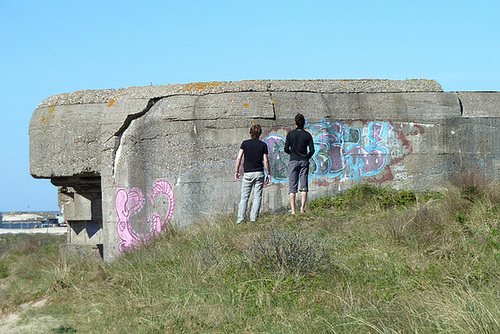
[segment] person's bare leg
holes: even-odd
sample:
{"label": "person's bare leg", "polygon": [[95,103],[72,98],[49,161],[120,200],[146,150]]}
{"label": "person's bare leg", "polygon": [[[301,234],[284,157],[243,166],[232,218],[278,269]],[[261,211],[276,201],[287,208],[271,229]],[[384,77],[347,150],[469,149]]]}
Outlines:
{"label": "person's bare leg", "polygon": [[301,207],[300,211],[301,213],[305,212],[305,207],[307,199],[307,192],[301,192],[302,197],[301,198]]}
{"label": "person's bare leg", "polygon": [[296,195],[297,194],[293,193],[288,194],[290,195],[291,211],[292,214],[295,214],[295,203]]}

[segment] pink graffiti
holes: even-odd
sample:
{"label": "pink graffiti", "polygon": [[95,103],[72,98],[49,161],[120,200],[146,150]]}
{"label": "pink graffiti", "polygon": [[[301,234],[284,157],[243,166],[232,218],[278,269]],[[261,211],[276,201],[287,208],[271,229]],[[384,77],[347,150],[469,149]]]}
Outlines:
{"label": "pink graffiti", "polygon": [[[150,239],[155,235],[167,228],[173,216],[175,201],[173,190],[169,182],[163,180],[159,180],[154,183],[151,194],[148,193],[147,196],[154,211],[149,216],[145,216],[143,223],[149,228],[149,232],[145,235],[141,235],[134,230],[131,225],[131,217],[143,209],[146,203],[146,199],[140,189],[135,187],[129,189],[119,188],[116,193],[115,200],[115,210],[118,218],[117,225],[117,232],[120,239],[118,250],[122,252],[140,244]],[[163,220],[161,215],[156,212],[157,207],[156,200],[162,195],[166,196],[168,200],[168,208],[165,216]]]}

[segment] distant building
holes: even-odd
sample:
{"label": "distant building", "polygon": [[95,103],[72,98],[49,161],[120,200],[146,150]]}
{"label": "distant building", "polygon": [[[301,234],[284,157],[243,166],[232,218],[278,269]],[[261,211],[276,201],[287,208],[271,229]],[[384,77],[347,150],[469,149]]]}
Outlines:
{"label": "distant building", "polygon": [[41,227],[64,226],[64,218],[61,213],[49,212],[8,212],[0,214],[0,228],[15,229],[27,229],[32,228]]}

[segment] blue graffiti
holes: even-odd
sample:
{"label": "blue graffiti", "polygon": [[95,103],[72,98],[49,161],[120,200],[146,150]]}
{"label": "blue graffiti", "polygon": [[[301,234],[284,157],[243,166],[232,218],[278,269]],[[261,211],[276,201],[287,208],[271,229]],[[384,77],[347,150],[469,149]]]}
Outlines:
{"label": "blue graffiti", "polygon": [[[363,129],[356,127],[347,127],[341,122],[330,123],[326,118],[315,124],[305,124],[313,133],[313,139],[315,147],[315,153],[310,162],[310,176],[314,178],[325,177],[336,178],[334,177],[348,178],[352,180],[360,180],[364,177],[376,175],[386,167],[388,158],[389,150],[386,146],[388,139],[394,128],[391,124],[383,122],[372,122]],[[278,134],[271,134],[262,140],[268,145],[272,179],[275,183],[288,182],[288,168],[289,156],[284,153],[285,138]]]}

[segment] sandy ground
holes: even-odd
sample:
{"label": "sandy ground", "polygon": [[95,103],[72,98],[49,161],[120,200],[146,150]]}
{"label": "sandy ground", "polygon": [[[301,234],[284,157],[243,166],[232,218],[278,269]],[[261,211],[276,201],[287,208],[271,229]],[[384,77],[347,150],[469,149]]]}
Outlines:
{"label": "sandy ground", "polygon": [[[21,305],[20,309],[16,312],[8,314],[0,314],[0,334],[41,333],[51,333],[62,324],[58,320],[47,316],[29,319],[22,319],[22,313],[31,308],[36,308],[44,306],[48,301],[44,299],[36,302],[32,302]],[[68,231],[68,227],[51,227],[49,228],[23,229],[0,229],[0,234],[40,233],[55,234],[66,234]]]}
{"label": "sandy ground", "polygon": [[14,234],[25,233],[29,234],[36,233],[60,234],[64,234],[68,232],[68,227],[51,227],[47,228],[43,228],[25,229],[6,229],[0,228],[0,234]]}
{"label": "sandy ground", "polygon": [[36,308],[44,306],[48,301],[45,299],[36,302],[32,302],[21,305],[18,313],[13,313],[6,315],[0,315],[0,333],[5,334],[37,333],[50,333],[54,332],[54,329],[60,326],[59,320],[46,316],[22,320],[22,313],[31,308]]}

